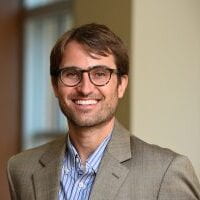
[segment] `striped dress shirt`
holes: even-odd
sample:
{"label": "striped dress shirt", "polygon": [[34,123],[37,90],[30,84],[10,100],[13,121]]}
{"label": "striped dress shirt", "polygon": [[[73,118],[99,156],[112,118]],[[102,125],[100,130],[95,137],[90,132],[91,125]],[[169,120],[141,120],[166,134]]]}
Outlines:
{"label": "striped dress shirt", "polygon": [[81,165],[81,160],[75,148],[72,144],[68,135],[67,152],[64,157],[61,175],[60,186],[59,195],[59,199],[57,200],[88,200],[89,198],[92,187],[98,168],[103,155],[105,149],[111,137],[111,134],[104,139],[104,140],[98,147],[89,157],[84,165],[82,163]]}

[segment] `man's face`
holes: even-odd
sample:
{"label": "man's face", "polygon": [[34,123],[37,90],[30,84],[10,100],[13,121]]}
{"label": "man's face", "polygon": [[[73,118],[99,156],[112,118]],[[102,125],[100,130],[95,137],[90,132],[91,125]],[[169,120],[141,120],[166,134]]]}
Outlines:
{"label": "man's face", "polygon": [[[118,99],[122,97],[125,91],[127,84],[128,80],[128,76],[123,76],[119,82],[117,76],[117,75],[113,73],[110,80],[107,85],[101,86],[96,86],[91,83],[88,76],[88,73],[83,73],[83,77],[81,82],[77,86],[71,87],[65,86],[59,79],[57,85],[53,85],[55,94],[59,100],[60,108],[67,118],[68,122],[74,125],[82,127],[89,127],[97,125],[108,121],[113,119],[116,108],[118,103]],[[95,54],[88,54],[83,45],[80,44],[75,41],[72,41],[67,44],[61,63],[60,68],[73,66],[82,69],[87,69],[92,66],[103,65],[113,69],[117,69],[116,68],[113,55],[102,56]]]}

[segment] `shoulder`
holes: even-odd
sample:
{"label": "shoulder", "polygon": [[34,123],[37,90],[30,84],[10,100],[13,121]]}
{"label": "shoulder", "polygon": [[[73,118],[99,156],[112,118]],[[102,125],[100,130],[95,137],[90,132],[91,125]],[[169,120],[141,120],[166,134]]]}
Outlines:
{"label": "shoulder", "polygon": [[190,164],[190,162],[186,156],[177,153],[167,148],[164,148],[157,145],[147,143],[138,138],[134,136],[131,136],[131,149],[134,160],[134,162],[138,163],[141,167],[141,164],[144,168],[153,170],[154,168],[157,175],[160,171],[160,173],[165,173],[171,165],[179,165],[179,162],[187,164]]}
{"label": "shoulder", "polygon": [[174,199],[182,197],[181,199],[200,199],[200,187],[198,179],[196,175],[193,167],[189,159],[185,156],[177,153],[169,149],[160,147],[156,145],[149,144],[141,140],[134,136],[131,136],[131,141],[132,157],[130,167],[131,172],[136,171],[138,173],[134,173],[138,183],[145,183],[142,181],[146,180],[149,188],[153,187],[152,191],[157,187],[155,194],[161,199]]}
{"label": "shoulder", "polygon": [[15,155],[10,158],[8,162],[8,169],[12,169],[12,168],[16,170],[17,168],[21,168],[23,166],[30,167],[35,165],[39,160],[45,152],[52,151],[52,152],[57,149],[65,143],[65,138],[67,137],[61,137],[48,143],[35,148],[29,149]]}
{"label": "shoulder", "polygon": [[167,158],[171,160],[178,156],[180,156],[181,155],[167,148],[164,148],[157,145],[148,143],[140,139],[135,136],[131,136],[131,147],[133,154],[140,154],[141,157],[141,153],[144,158],[151,157],[163,161],[161,160],[166,160]]}

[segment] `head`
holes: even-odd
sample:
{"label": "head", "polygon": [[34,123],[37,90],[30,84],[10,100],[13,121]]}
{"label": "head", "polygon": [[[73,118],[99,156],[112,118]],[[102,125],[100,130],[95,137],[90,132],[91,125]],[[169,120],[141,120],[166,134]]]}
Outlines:
{"label": "head", "polygon": [[88,53],[93,53],[104,56],[109,56],[107,55],[112,54],[114,57],[115,63],[117,67],[119,81],[120,77],[124,75],[128,75],[129,69],[129,60],[127,52],[127,50],[124,45],[121,39],[107,27],[108,26],[92,23],[91,24],[87,24],[73,29],[68,31],[62,35],[53,48],[51,52],[50,59],[50,74],[51,72],[53,82],[56,83],[57,81],[57,77],[53,76],[53,72],[57,70],[60,66],[63,55],[65,48],[69,42],[74,41],[75,41],[84,46]]}
{"label": "head", "polygon": [[[123,97],[128,81],[128,57],[127,52],[120,38],[113,33],[110,29],[103,25],[95,24],[87,24],[69,31],[64,34],[57,42],[52,50],[50,58],[50,69],[52,77],[52,82],[55,94],[58,98],[61,109],[66,116],[69,123],[81,127],[89,127],[109,121],[113,119],[118,103],[118,99]],[[69,86],[63,83],[55,72],[64,68],[70,69],[74,68],[82,71],[82,79],[77,85]],[[105,66],[114,72],[110,75],[110,80],[104,85],[96,85],[91,81],[90,70],[95,68],[98,66]],[[99,72],[95,75],[100,76]]]}

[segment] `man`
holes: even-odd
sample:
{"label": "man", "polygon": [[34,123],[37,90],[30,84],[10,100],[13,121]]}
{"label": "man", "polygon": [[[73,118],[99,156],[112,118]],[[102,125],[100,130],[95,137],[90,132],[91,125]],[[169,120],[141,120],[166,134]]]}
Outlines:
{"label": "man", "polygon": [[200,186],[196,176],[190,163],[186,158],[169,150],[145,143],[134,136],[130,136],[129,132],[119,124],[115,118],[115,113],[119,99],[123,97],[125,91],[128,83],[128,58],[126,50],[121,40],[104,25],[94,24],[87,24],[69,31],[62,36],[57,42],[52,50],[50,60],[50,68],[53,88],[61,109],[68,121],[69,129],[67,136],[56,140],[50,143],[34,149],[26,151],[17,155],[10,159],[8,166],[8,175],[12,199],[23,200],[85,200],[89,199],[94,200],[200,200]]}

